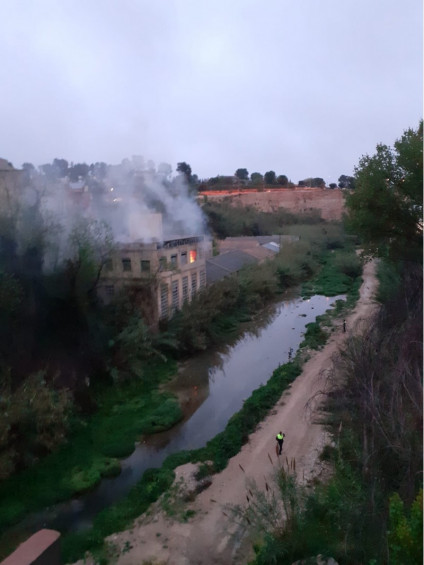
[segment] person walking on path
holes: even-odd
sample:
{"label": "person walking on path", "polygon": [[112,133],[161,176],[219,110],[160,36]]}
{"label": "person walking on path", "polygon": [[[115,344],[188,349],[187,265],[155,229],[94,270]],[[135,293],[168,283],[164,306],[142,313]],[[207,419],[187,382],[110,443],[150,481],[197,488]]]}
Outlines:
{"label": "person walking on path", "polygon": [[345,334],[346,330],[346,321],[344,318],[343,323],[343,331]]}
{"label": "person walking on path", "polygon": [[281,456],[285,435],[281,430],[277,435],[276,438],[278,444],[277,446],[277,450],[279,450],[277,454]]}

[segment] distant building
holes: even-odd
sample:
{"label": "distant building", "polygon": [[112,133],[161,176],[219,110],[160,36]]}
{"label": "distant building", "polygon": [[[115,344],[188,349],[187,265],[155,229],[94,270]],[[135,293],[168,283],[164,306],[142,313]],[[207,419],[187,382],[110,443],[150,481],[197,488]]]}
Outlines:
{"label": "distant building", "polygon": [[207,284],[211,284],[228,276],[235,274],[248,264],[260,263],[267,259],[274,257],[285,245],[297,240],[299,236],[285,235],[273,235],[269,236],[251,236],[229,237],[223,240],[219,241],[219,246],[220,254],[206,260]]}
{"label": "distant building", "polygon": [[115,295],[124,290],[137,292],[141,294],[140,307],[149,323],[154,324],[160,319],[170,318],[186,301],[190,301],[195,294],[206,285],[206,260],[212,253],[212,246],[210,238],[204,235],[169,237],[161,241],[138,241],[130,243],[121,243],[104,266],[98,288],[99,295],[106,302],[110,301]]}
{"label": "distant building", "polygon": [[0,158],[0,209],[3,214],[11,214],[15,211],[18,204],[19,198],[22,194],[24,183],[24,171],[15,169],[11,163],[4,159]]}
{"label": "distant building", "polygon": [[259,261],[248,253],[238,250],[234,250],[232,251],[228,251],[217,256],[207,259],[206,263],[207,283],[211,284],[228,276],[236,273],[248,264],[255,264]]}
{"label": "distant building", "polygon": [[90,206],[91,198],[88,187],[87,182],[83,179],[79,177],[79,180],[74,182],[68,181],[67,186],[67,191],[69,199],[72,204],[80,209],[86,209]]}

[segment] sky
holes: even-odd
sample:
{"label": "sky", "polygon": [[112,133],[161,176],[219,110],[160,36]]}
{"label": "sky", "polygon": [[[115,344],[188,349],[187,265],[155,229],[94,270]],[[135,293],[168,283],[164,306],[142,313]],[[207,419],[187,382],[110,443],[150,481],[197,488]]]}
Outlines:
{"label": "sky", "polygon": [[249,173],[273,170],[295,182],[308,177],[322,177],[327,183],[336,182],[341,174],[352,175],[362,155],[373,154],[378,143],[392,145],[406,129],[416,128],[423,114],[423,21],[422,0],[13,0],[2,10],[0,104],[0,155],[18,168],[26,161],[37,166],[62,157],[73,163],[103,161],[114,165],[133,155],[142,155],[147,160],[171,163],[174,173],[178,162],[185,161],[200,178],[233,174],[239,168],[246,168]]}

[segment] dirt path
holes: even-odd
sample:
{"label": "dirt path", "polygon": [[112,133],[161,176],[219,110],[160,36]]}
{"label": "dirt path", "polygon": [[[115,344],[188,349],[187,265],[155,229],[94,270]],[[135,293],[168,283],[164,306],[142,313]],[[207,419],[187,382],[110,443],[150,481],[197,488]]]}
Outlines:
{"label": "dirt path", "polygon": [[[110,536],[109,540],[116,548],[119,555],[116,562],[120,565],[164,564],[171,565],[234,565],[247,563],[249,546],[236,525],[224,516],[223,509],[226,504],[244,504],[246,500],[246,478],[254,479],[259,487],[263,487],[266,478],[270,479],[275,469],[282,461],[295,459],[298,478],[306,480],[316,473],[319,454],[329,439],[322,426],[315,422],[317,406],[306,406],[311,398],[326,386],[326,375],[332,364],[332,357],[344,340],[358,331],[361,323],[372,315],[377,307],[372,298],[376,288],[375,265],[372,261],[365,265],[360,295],[356,307],[346,319],[347,332],[343,333],[341,320],[324,348],[313,355],[304,365],[302,373],[276,403],[275,407],[249,438],[239,454],[232,458],[224,471],[214,476],[211,486],[199,494],[194,501],[185,506],[196,513],[187,523],[167,518],[157,504],[156,511],[135,521],[132,529]],[[275,456],[275,434],[282,429],[286,435],[282,459]],[[195,465],[190,464],[176,469],[177,479],[181,477],[190,485]]]}

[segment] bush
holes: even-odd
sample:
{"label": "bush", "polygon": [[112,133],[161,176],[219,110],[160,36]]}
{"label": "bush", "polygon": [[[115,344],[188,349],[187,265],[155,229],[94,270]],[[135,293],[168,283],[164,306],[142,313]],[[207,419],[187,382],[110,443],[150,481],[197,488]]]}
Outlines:
{"label": "bush", "polygon": [[64,442],[69,425],[69,417],[71,413],[72,403],[70,393],[66,390],[56,390],[46,382],[45,372],[41,371],[28,377],[16,390],[12,391],[8,374],[2,377],[2,389],[0,395],[0,480],[12,475],[16,467],[29,466],[40,456],[52,451]]}
{"label": "bush", "polygon": [[166,430],[170,428],[183,418],[183,413],[179,402],[174,398],[168,398],[163,402],[152,412],[147,417],[142,419],[139,424],[140,433],[151,434]]}

